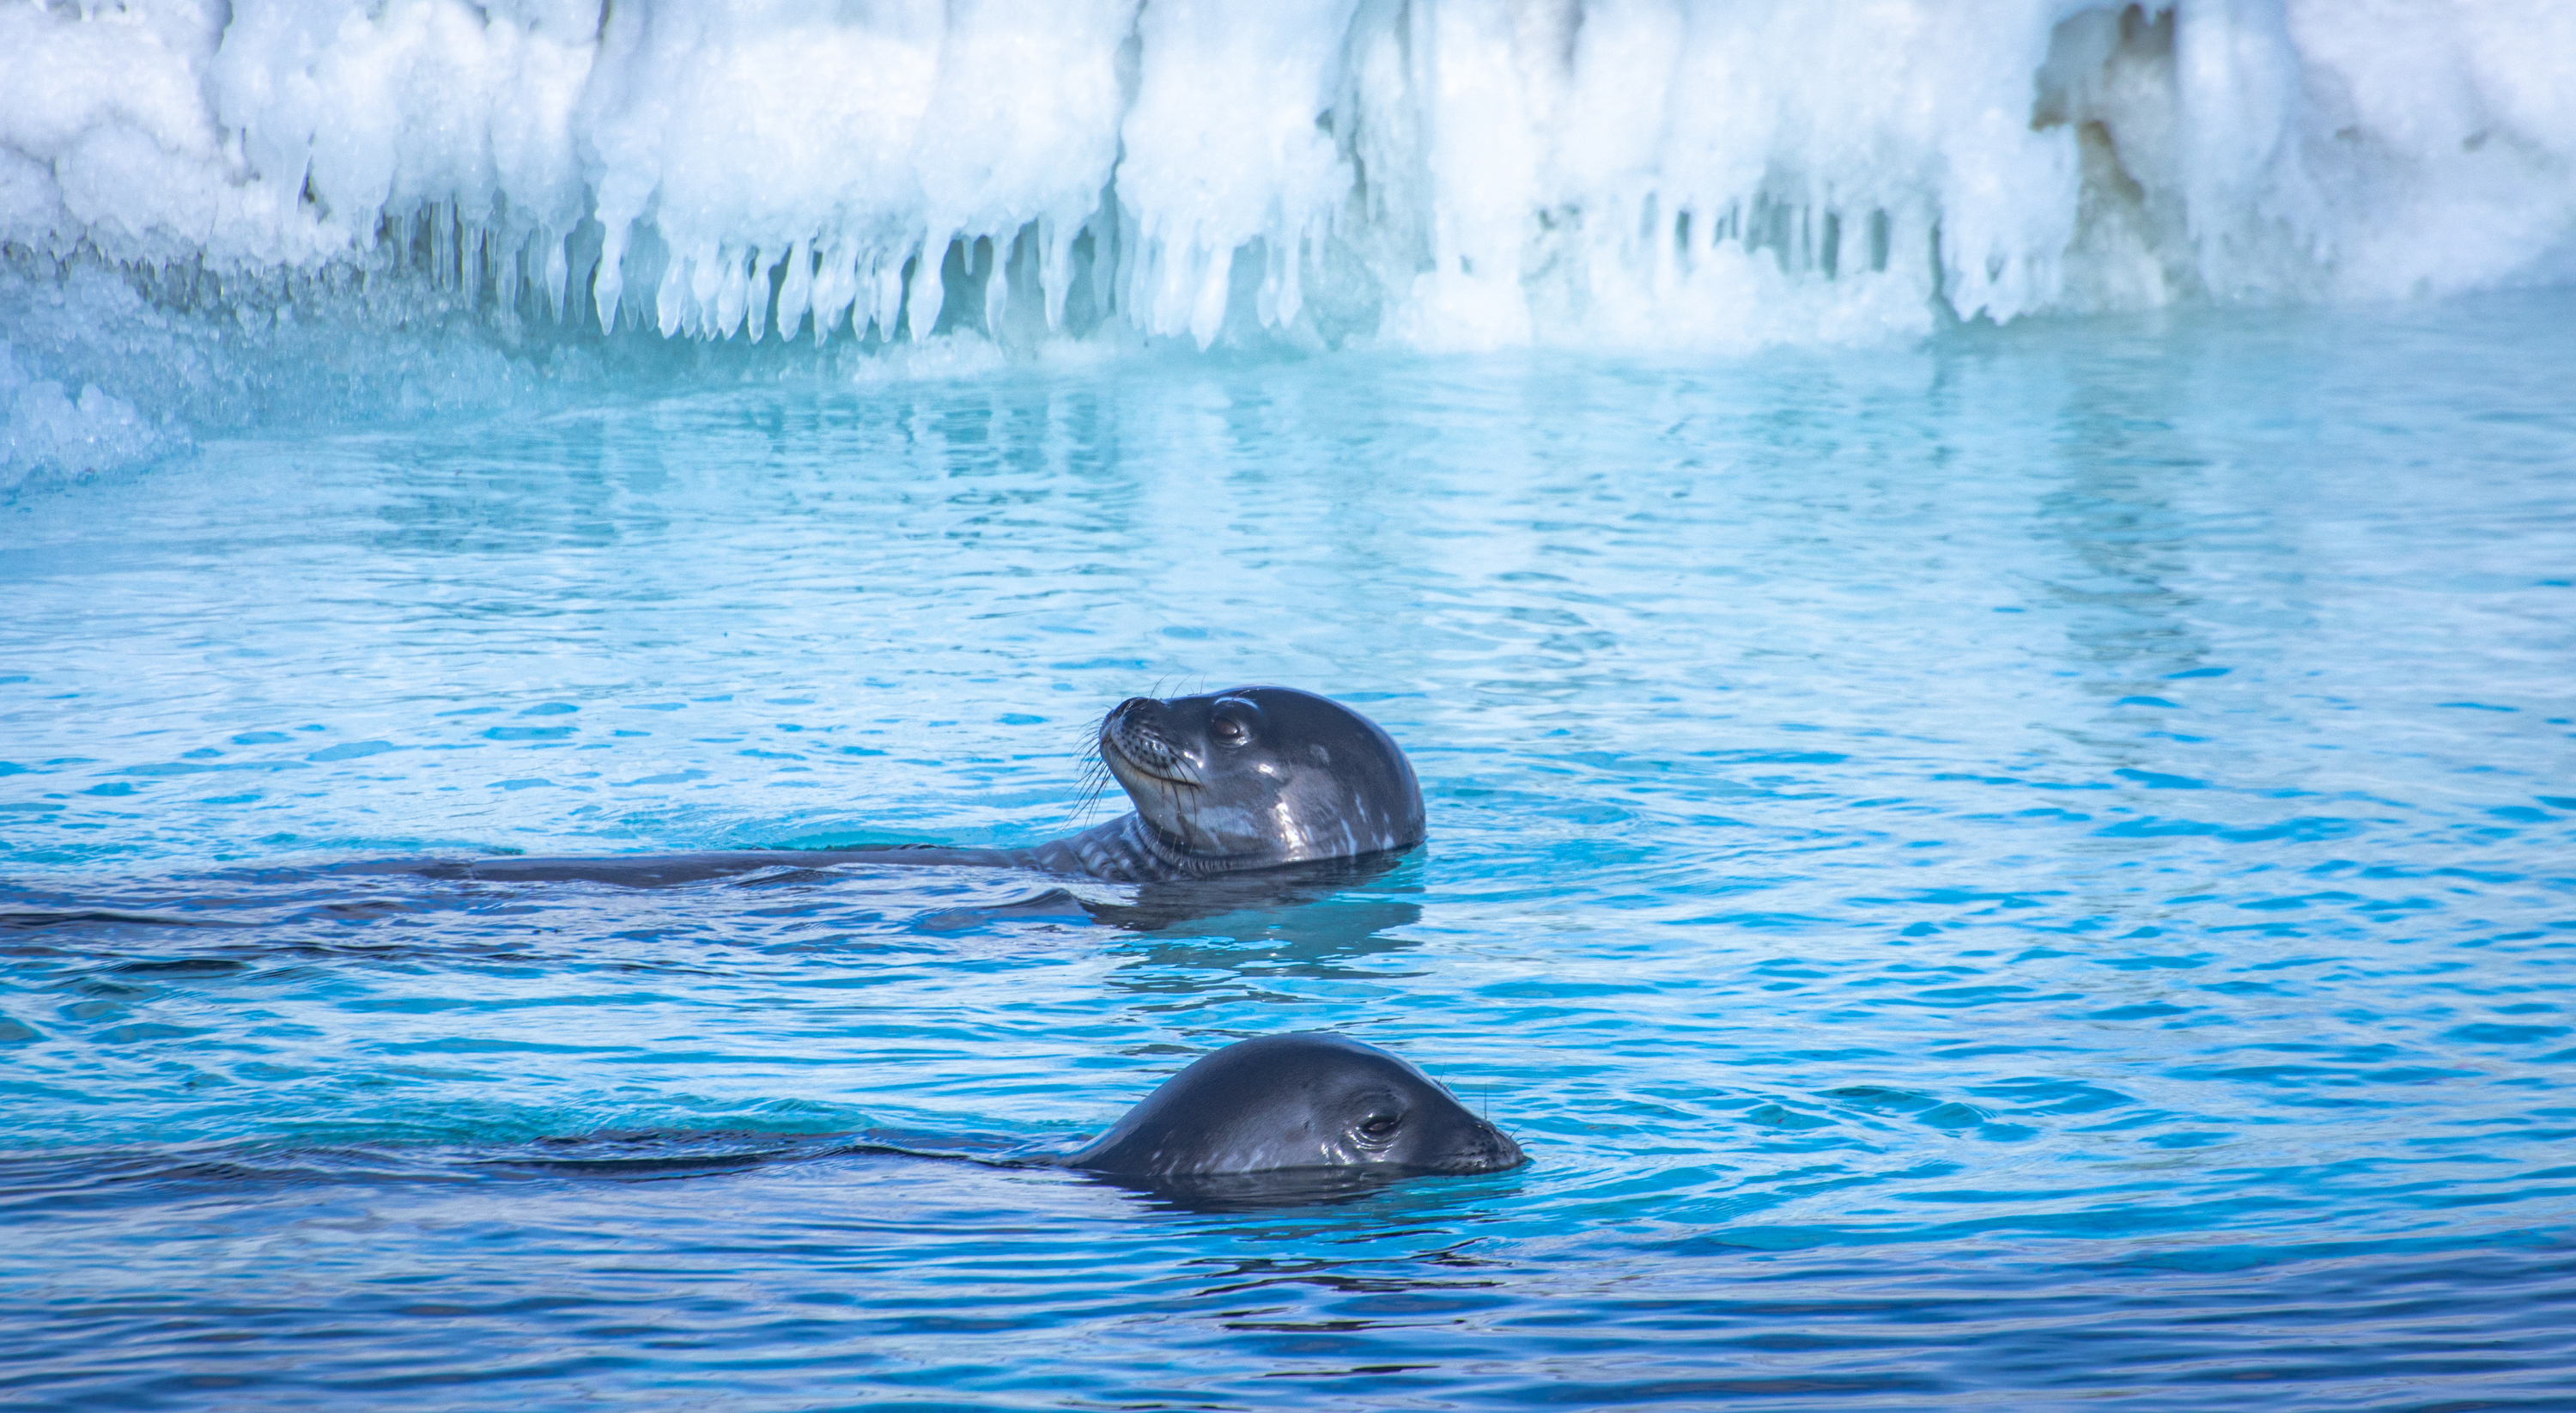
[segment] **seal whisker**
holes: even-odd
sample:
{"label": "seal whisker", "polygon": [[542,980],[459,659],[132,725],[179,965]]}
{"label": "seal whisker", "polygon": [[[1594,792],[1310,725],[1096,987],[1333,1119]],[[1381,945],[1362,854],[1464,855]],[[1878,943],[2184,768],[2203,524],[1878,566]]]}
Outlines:
{"label": "seal whisker", "polygon": [[1100,801],[1115,777],[1103,753],[1103,740],[1120,708],[1114,706],[1086,727],[1081,752],[1081,768],[1073,811],[1073,820],[1078,830],[1095,815]]}
{"label": "seal whisker", "polygon": [[1107,722],[1105,716],[1102,722],[1088,732],[1081,758],[1081,765],[1073,814],[1074,825],[1079,828],[1092,818],[1107,787],[1114,778],[1100,749],[1100,735]]}
{"label": "seal whisker", "polygon": [[1087,771],[1084,785],[1077,803],[1076,823],[1088,822],[1097,812],[1101,801],[1114,778],[1104,763],[1096,762]]}

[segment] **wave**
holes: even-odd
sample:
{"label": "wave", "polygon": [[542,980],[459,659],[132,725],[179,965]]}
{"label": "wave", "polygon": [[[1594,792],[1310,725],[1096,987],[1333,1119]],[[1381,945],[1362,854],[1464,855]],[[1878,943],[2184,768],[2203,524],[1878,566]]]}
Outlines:
{"label": "wave", "polygon": [[465,319],[516,337],[547,326],[698,340],[918,343],[959,332],[1015,347],[1063,337],[1304,346],[1712,348],[1921,335],[1947,322],[2215,301],[2373,300],[2576,276],[2576,10],[2556,0],[2219,0],[2095,6],[2056,0],[1818,6],[1787,0],[1063,0],[1040,8],[981,0],[740,0],[606,5],[599,0],[290,0],[135,3],[0,8],[0,236],[17,296],[0,307],[0,387],[18,454],[112,460],[157,443],[153,409],[52,366],[28,309],[87,269],[123,283],[67,316],[150,321],[126,307],[212,314],[262,331],[296,310]]}

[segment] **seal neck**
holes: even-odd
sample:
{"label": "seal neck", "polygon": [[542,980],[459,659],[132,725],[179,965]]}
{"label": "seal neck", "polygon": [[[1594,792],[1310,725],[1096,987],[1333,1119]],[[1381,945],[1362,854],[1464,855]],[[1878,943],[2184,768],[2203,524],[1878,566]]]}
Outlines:
{"label": "seal neck", "polygon": [[1134,812],[1091,829],[1038,845],[1024,852],[1032,864],[1051,871],[1078,873],[1113,882],[1142,883],[1203,876],[1229,871],[1227,862],[1192,854],[1183,844]]}

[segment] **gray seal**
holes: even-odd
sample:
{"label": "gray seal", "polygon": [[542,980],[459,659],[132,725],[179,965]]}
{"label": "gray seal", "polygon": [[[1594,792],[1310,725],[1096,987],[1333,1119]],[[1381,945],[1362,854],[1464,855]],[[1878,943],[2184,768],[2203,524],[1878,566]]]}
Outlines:
{"label": "gray seal", "polygon": [[1240,1041],[1203,1056],[1159,1087],[1098,1140],[1061,1159],[1061,1166],[1154,1185],[1184,1185],[1211,1178],[1489,1173],[1517,1167],[1527,1161],[1517,1142],[1471,1112],[1418,1068],[1393,1054],[1337,1034],[1300,1032]]}
{"label": "gray seal", "polygon": [[494,1167],[623,1177],[653,1177],[741,1170],[770,1163],[860,1154],[957,1161],[998,1168],[1068,1169],[1199,1208],[1257,1208],[1342,1200],[1411,1176],[1488,1174],[1516,1168],[1529,1161],[1515,1140],[1463,1107],[1446,1088],[1400,1057],[1336,1033],[1277,1034],[1236,1042],[1204,1055],[1156,1088],[1099,1138],[1071,1152],[1014,1147],[997,1138],[871,1130],[772,1147],[744,1148],[741,1134],[608,1133],[539,1143],[537,1154],[498,1159]]}
{"label": "gray seal", "polygon": [[[1006,866],[1123,883],[1175,882],[1382,855],[1412,848],[1425,838],[1425,813],[1418,779],[1402,750],[1382,729],[1355,710],[1317,694],[1280,686],[1250,686],[1191,697],[1126,699],[1106,715],[1097,731],[1098,759],[1136,806],[1133,812],[1082,832],[1015,850],[906,846],[835,850],[773,849],[684,854],[557,858],[497,858],[400,865],[401,871],[492,881],[591,881],[643,886],[683,883],[776,867],[860,864]],[[385,864],[344,866],[380,872]]]}
{"label": "gray seal", "polygon": [[1049,870],[1130,882],[1197,877],[1385,853],[1411,847],[1424,839],[1425,813],[1418,781],[1402,750],[1382,729],[1352,709],[1312,693],[1274,685],[1172,699],[1130,698],[1107,714],[1097,734],[1099,758],[1137,808],[1108,824],[1024,851],[1029,862]]}

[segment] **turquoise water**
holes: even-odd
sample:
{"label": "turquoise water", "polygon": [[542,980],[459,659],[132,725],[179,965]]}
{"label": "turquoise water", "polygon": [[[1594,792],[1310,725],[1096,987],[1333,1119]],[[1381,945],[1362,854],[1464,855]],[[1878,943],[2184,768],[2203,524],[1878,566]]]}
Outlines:
{"label": "turquoise water", "polygon": [[[505,413],[327,428],[274,422],[144,472],[22,489],[0,508],[0,1402],[31,1408],[1682,1406],[2532,1408],[2576,1406],[2576,925],[2576,295],[2377,310],[2209,315],[1951,332],[1923,348],[1684,363],[1561,357],[1109,360],[851,384],[778,365],[563,386]],[[1408,748],[1425,783],[1432,843],[1394,871],[1322,899],[1131,928],[1006,907],[1051,885],[1006,872],[840,869],[646,891],[319,873],[349,858],[1040,837],[1077,826],[1087,732],[1120,697],[1251,680],[1308,686],[1362,706]],[[1069,1174],[836,1151],[830,1135],[886,1130],[974,1146],[1085,1137],[1194,1055],[1240,1035],[1337,1028],[1412,1057],[1523,1142],[1530,1167],[1287,1210],[1195,1209]]]}

